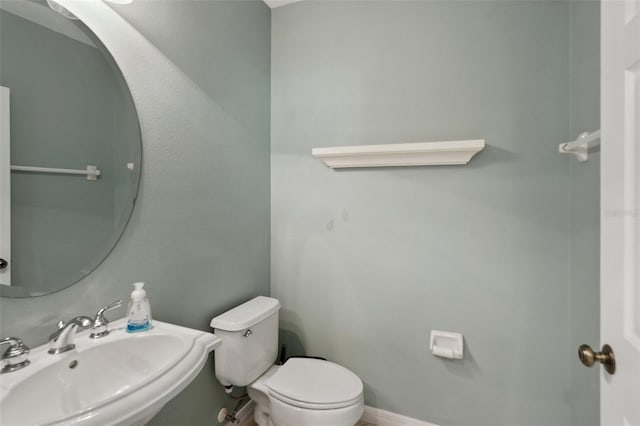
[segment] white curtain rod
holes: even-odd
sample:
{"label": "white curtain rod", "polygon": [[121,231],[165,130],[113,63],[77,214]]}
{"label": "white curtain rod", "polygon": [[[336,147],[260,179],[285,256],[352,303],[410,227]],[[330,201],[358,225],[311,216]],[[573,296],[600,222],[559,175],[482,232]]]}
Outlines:
{"label": "white curtain rod", "polygon": [[67,169],[55,168],[37,167],[27,166],[11,165],[11,171],[33,172],[38,173],[52,173],[61,174],[82,175],[86,175],[88,180],[95,181],[101,174],[100,170],[94,165],[87,165],[86,169]]}

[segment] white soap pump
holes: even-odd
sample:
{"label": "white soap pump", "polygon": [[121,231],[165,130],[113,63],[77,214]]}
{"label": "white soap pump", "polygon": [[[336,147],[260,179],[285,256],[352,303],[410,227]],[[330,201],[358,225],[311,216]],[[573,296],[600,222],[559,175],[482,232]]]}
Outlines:
{"label": "white soap pump", "polygon": [[135,289],[131,292],[131,299],[128,305],[128,318],[126,330],[129,333],[145,331],[151,328],[152,318],[150,305],[144,289],[144,282],[137,282],[133,284]]}

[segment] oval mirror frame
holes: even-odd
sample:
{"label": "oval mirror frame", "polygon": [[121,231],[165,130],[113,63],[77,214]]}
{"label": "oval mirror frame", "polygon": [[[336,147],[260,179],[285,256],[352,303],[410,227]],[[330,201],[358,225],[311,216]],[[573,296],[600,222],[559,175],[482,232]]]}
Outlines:
{"label": "oval mirror frame", "polygon": [[[45,48],[56,39],[71,38],[80,48],[86,50],[88,45],[98,51],[105,65],[111,72],[113,93],[111,125],[113,132],[111,158],[103,157],[101,164],[99,153],[104,145],[99,145],[104,138],[85,138],[95,141],[98,148],[86,150],[83,144],[77,152],[93,154],[83,158],[84,164],[98,164],[101,173],[97,181],[89,181],[87,177],[46,173],[25,172],[14,170],[11,174],[12,233],[12,248],[17,246],[16,254],[12,249],[11,264],[16,272],[22,268],[26,271],[38,270],[38,276],[29,272],[13,274],[12,285],[0,285],[0,296],[12,298],[37,297],[63,290],[81,281],[98,267],[111,253],[121,238],[133,214],[141,179],[142,157],[142,139],[137,110],[130,89],[120,68],[108,50],[93,31],[80,20],[71,20],[48,8],[45,2],[24,1],[26,8],[45,8],[53,14],[48,29],[46,23],[34,21],[29,11],[6,10],[19,2],[3,2],[0,12],[4,24],[12,21],[26,27],[37,25],[36,31],[49,33]],[[18,106],[14,109],[14,94],[12,90],[11,97],[11,137],[12,141],[11,164],[60,168],[76,168],[78,162],[76,150],[63,156],[72,158],[71,165],[45,164],[49,159],[44,155],[35,155],[35,160],[28,160],[22,145],[15,149],[14,141],[20,142],[20,138],[14,136],[14,128],[20,129],[20,119],[15,117],[22,111]],[[51,185],[70,185],[62,191],[59,187],[42,202],[47,205],[39,209],[45,212],[51,211],[50,206],[55,205],[58,215],[55,219],[43,219],[33,227],[25,223],[24,209],[38,209],[32,199],[25,202],[25,198],[37,194],[50,193]],[[40,240],[41,244],[34,243],[25,250],[26,240],[38,241],[34,236],[37,229],[47,229],[42,225],[52,223],[61,218],[66,222],[71,222],[79,228],[73,232],[54,226],[49,227],[57,231],[49,234],[65,237],[57,240]],[[76,117],[66,118],[47,117],[50,123],[79,123],[83,121]],[[5,43],[9,43],[11,38],[3,36],[0,45],[0,53],[10,54],[12,49],[3,49]],[[97,192],[112,194],[112,199],[92,201]],[[30,234],[23,241],[16,229],[29,229]],[[0,85],[4,86],[11,73],[2,71]],[[60,55],[60,57],[73,59],[69,65],[78,67],[78,57]],[[62,261],[56,261],[55,256],[66,251],[72,252]],[[59,266],[67,260],[78,262],[67,266],[66,272]],[[63,104],[56,108],[51,108],[46,112],[66,111]],[[31,58],[34,54],[20,45],[21,52],[28,52],[23,56]],[[72,207],[94,206],[84,211],[73,211]],[[28,258],[22,253],[33,253],[33,249],[44,251]],[[60,31],[60,22],[64,22],[70,32]],[[104,215],[111,210],[103,207],[113,205],[113,216]],[[83,68],[95,71],[97,65],[93,63]],[[29,121],[33,126],[38,121],[28,117],[21,121]],[[35,189],[31,186],[24,190],[25,185],[31,185],[45,185]],[[24,34],[19,33],[14,39],[24,40]],[[86,234],[97,234],[92,242]],[[21,276],[30,276],[38,279],[22,279]],[[11,25],[1,25],[7,32]],[[86,82],[81,76],[77,80],[82,81],[87,89]],[[56,67],[52,65],[46,70],[50,72]],[[93,75],[105,76],[102,71]],[[43,15],[41,9],[34,15]],[[35,264],[40,258],[44,264]],[[46,231],[36,236],[48,235]],[[86,227],[98,223],[94,228]],[[22,164],[28,161],[36,164]],[[95,188],[102,184],[100,191]],[[46,130],[39,133],[50,134]],[[34,46],[41,42],[33,41]],[[74,133],[81,133],[73,128]]]}

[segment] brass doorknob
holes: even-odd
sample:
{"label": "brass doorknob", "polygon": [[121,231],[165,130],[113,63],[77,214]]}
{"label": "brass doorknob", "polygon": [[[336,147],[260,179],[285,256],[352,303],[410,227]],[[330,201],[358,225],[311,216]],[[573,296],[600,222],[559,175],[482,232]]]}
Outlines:
{"label": "brass doorknob", "polygon": [[584,344],[579,347],[578,355],[582,364],[588,367],[592,367],[597,362],[601,362],[608,373],[613,375],[615,372],[616,366],[614,353],[611,347],[607,344],[602,346],[601,352],[594,352],[589,345]]}

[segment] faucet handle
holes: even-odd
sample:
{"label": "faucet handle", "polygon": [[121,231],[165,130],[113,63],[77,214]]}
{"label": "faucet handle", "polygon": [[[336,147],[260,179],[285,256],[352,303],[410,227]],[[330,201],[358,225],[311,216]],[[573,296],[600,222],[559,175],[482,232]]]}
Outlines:
{"label": "faucet handle", "polygon": [[2,360],[5,364],[0,371],[0,373],[5,373],[15,371],[29,365],[28,355],[30,350],[19,338],[13,337],[7,337],[0,340],[0,344],[8,344],[9,348],[2,354]]}
{"label": "faucet handle", "polygon": [[95,339],[103,337],[109,334],[107,327],[109,323],[107,319],[104,315],[105,312],[118,308],[123,304],[122,300],[118,300],[98,310],[93,321],[92,332],[89,337]]}
{"label": "faucet handle", "polygon": [[97,325],[108,324],[108,320],[104,317],[104,313],[111,310],[115,309],[121,306],[123,302],[122,300],[116,300],[110,304],[98,310],[95,316],[94,323],[94,327]]}
{"label": "faucet handle", "polygon": [[0,340],[0,344],[9,344],[9,348],[4,352],[3,359],[9,356],[17,351],[29,351],[29,349],[22,341],[22,340],[16,337],[7,337]]}

